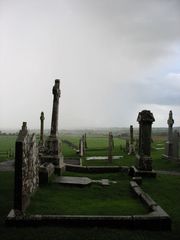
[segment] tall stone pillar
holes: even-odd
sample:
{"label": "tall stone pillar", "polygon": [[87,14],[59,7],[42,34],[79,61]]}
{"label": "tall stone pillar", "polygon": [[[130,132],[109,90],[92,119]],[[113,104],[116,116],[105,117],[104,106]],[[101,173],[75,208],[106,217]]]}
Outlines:
{"label": "tall stone pillar", "polygon": [[85,151],[84,144],[84,137],[83,135],[79,141],[79,153],[81,157],[84,156],[84,149]]}
{"label": "tall stone pillar", "polygon": [[44,112],[41,112],[40,121],[40,144],[39,142],[40,146],[44,146],[44,121],[45,117],[44,116]]}
{"label": "tall stone pillar", "polygon": [[108,160],[111,164],[112,160],[113,154],[112,152],[114,148],[114,144],[112,132],[109,132],[108,145]]}
{"label": "tall stone pillar", "polygon": [[167,121],[168,127],[168,138],[166,143],[165,144],[165,154],[163,155],[166,159],[167,158],[171,159],[173,154],[173,140],[172,142],[173,138],[173,126],[174,122],[173,115],[172,111],[169,112],[169,117]]}
{"label": "tall stone pillar", "polygon": [[87,143],[86,132],[84,135],[84,141],[85,149],[89,148],[87,147]]}
{"label": "tall stone pillar", "polygon": [[151,138],[152,124],[155,120],[152,113],[151,112],[147,110],[142,110],[144,111],[140,112],[139,113],[137,120],[139,123],[139,148],[137,158],[138,162],[137,167],[139,170],[146,171],[152,171],[152,167],[151,150]]}
{"label": "tall stone pillar", "polygon": [[45,143],[45,148],[44,153],[42,158],[42,162],[48,162],[52,163],[57,166],[59,166],[61,161],[61,150],[59,149],[60,147],[58,136],[58,117],[59,107],[60,89],[60,80],[58,79],[56,79],[52,90],[53,96],[53,106],[52,111],[51,130],[50,135],[47,139]]}
{"label": "tall stone pillar", "polygon": [[133,127],[134,126],[130,125],[130,139],[129,150],[128,154],[131,155],[135,153],[134,139],[133,132]]}
{"label": "tall stone pillar", "polygon": [[50,135],[46,143],[46,153],[47,153],[52,156],[54,156],[54,157],[59,155],[59,140],[57,134],[58,136],[58,117],[59,107],[60,89],[60,80],[58,79],[56,79],[52,90],[53,96],[53,106],[52,113],[51,126],[51,130]]}

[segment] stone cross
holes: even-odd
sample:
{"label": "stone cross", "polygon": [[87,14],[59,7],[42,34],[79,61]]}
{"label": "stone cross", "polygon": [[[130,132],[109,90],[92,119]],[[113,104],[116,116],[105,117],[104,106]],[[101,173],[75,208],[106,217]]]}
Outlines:
{"label": "stone cross", "polygon": [[54,84],[52,92],[54,96],[53,103],[52,117],[51,124],[51,136],[57,136],[58,130],[58,120],[59,104],[59,100],[61,92],[60,89],[60,80],[58,79],[55,80],[55,86]]}
{"label": "stone cross", "polygon": [[57,166],[63,166],[63,163],[61,164],[63,158],[59,157],[62,156],[60,147],[59,143],[58,134],[58,115],[60,92],[60,80],[56,79],[53,88],[52,92],[54,97],[53,100],[52,118],[51,123],[51,129],[50,136],[46,139],[44,152],[42,157],[41,158],[41,163],[46,163],[44,162],[52,163]]}
{"label": "stone cross", "polygon": [[40,123],[40,145],[42,145],[43,147],[44,143],[44,121],[45,117],[44,116],[44,112],[41,112],[40,121],[41,125]]}
{"label": "stone cross", "polygon": [[151,148],[151,138],[152,124],[155,120],[153,115],[150,111],[146,110],[142,110],[144,111],[139,112],[137,120],[139,123],[139,143],[138,158],[138,166],[137,166],[139,170],[150,171],[152,170]]}

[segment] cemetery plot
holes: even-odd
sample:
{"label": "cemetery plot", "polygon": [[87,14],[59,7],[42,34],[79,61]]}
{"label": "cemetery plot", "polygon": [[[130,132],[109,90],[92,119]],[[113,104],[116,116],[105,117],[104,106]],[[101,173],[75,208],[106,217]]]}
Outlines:
{"label": "cemetery plot", "polygon": [[[102,186],[98,184],[94,183],[89,186],[83,187],[77,187],[63,186],[56,184],[52,183],[39,189],[36,194],[32,197],[30,206],[27,210],[29,214],[44,214],[79,215],[122,215],[145,214],[149,212],[134,195],[131,191],[129,187],[129,181],[125,175],[115,174],[104,174],[98,175],[98,174],[88,175],[89,178],[94,179],[100,179],[105,178],[114,181],[115,179],[118,183],[112,183],[108,186]],[[76,174],[76,176],[88,176],[86,174],[82,175]]]}

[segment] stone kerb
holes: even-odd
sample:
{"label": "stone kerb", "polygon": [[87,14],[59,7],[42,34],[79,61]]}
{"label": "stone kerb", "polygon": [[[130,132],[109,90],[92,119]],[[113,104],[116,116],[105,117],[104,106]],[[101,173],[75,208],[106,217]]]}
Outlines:
{"label": "stone kerb", "polygon": [[94,226],[113,227],[133,229],[154,230],[164,230],[166,231],[171,229],[171,220],[168,214],[147,194],[142,190],[136,182],[130,181],[130,187],[135,193],[146,205],[149,209],[150,213],[143,215],[130,215],[126,216],[106,215],[32,215],[24,216],[26,215],[21,215],[17,217],[16,213],[12,209],[8,216],[6,222],[10,226],[35,226],[39,225],[46,226],[44,225],[51,226],[82,226]]}
{"label": "stone kerb", "polygon": [[29,135],[26,124],[24,121],[22,128],[19,133],[18,137],[16,141],[15,152],[15,177],[14,198],[14,209],[20,211],[24,212],[29,203],[31,194],[36,190],[39,185],[39,167],[38,152],[37,148],[35,135]]}

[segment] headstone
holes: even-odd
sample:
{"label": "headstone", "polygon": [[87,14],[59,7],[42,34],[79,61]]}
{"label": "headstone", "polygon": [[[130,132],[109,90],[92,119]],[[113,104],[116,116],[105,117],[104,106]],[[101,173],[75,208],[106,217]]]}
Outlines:
{"label": "headstone", "polygon": [[39,168],[38,149],[36,143],[36,139],[35,134],[31,135],[29,135],[26,122],[23,122],[23,125],[21,130],[20,131],[16,141],[15,150],[15,176],[14,197],[14,207],[15,211],[17,211],[24,212],[29,203],[31,194],[36,191],[39,185]]}
{"label": "headstone", "polygon": [[113,136],[112,132],[109,132],[108,145],[108,160],[111,164],[112,160],[112,156],[113,154],[114,144]]}
{"label": "headstone", "polygon": [[85,151],[84,144],[84,140],[83,135],[79,141],[79,154],[81,157],[84,156],[84,149]]}
{"label": "headstone", "polygon": [[134,138],[133,133],[133,127],[131,124],[130,129],[130,135],[129,146],[129,150],[128,154],[131,155],[135,154]]}
{"label": "headstone", "polygon": [[180,134],[176,129],[173,133],[172,140],[172,146],[173,144],[172,151],[173,149],[172,153],[172,157],[171,155],[172,160],[177,161],[179,161],[180,159]]}
{"label": "headstone", "polygon": [[172,143],[173,135],[173,126],[174,122],[173,115],[172,111],[169,112],[169,117],[167,121],[168,127],[168,138],[166,143],[165,144],[165,154],[163,155],[166,159],[167,158],[171,159],[173,154],[173,141]]}
{"label": "headstone", "polygon": [[146,110],[141,111],[143,112],[139,112],[139,114],[137,120],[139,123],[139,149],[137,157],[138,162],[137,167],[139,170],[148,171],[152,171],[152,167],[151,148],[151,138],[152,124],[155,120],[153,115],[150,111]]}
{"label": "headstone", "polygon": [[40,140],[39,144],[40,146],[44,146],[44,121],[45,117],[44,116],[44,112],[41,112],[40,121]]}
{"label": "headstone", "polygon": [[84,145],[85,149],[89,148],[87,147],[87,143],[86,132],[84,135]]}

